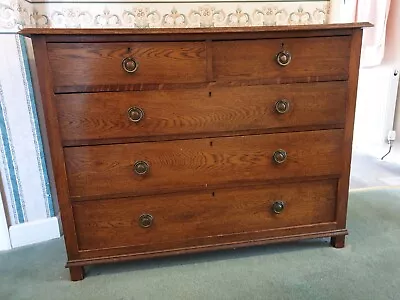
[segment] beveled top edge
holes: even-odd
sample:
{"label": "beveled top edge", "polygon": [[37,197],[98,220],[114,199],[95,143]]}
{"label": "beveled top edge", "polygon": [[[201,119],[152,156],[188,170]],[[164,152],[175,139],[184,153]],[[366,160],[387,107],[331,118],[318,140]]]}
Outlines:
{"label": "beveled top edge", "polygon": [[223,27],[201,28],[118,28],[113,29],[109,28],[105,29],[101,28],[90,28],[84,29],[78,28],[74,29],[54,28],[25,28],[18,32],[20,34],[25,36],[40,35],[146,35],[169,34],[183,34],[224,33],[269,32],[292,31],[328,30],[349,29],[354,29],[374,26],[368,22],[361,22],[359,23],[337,23],[333,24],[301,25],[269,26],[257,26],[235,27]]}

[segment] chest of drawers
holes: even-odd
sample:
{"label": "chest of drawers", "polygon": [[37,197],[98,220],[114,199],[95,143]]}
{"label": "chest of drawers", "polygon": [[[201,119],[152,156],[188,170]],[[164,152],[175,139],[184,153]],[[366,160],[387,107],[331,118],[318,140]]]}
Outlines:
{"label": "chest of drawers", "polygon": [[60,211],[72,281],[82,279],[84,265],[263,244],[311,238],[331,237],[332,245],[339,248],[344,246],[353,125],[356,97],[362,28],[369,24],[315,25],[313,26],[192,29],[72,29],[26,29],[21,32],[32,39],[40,88],[41,99],[37,99],[50,164]]}

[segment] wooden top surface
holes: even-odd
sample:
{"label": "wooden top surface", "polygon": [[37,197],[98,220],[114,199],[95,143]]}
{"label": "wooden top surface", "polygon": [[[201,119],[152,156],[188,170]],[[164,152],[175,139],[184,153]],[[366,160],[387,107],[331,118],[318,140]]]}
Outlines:
{"label": "wooden top surface", "polygon": [[78,29],[50,28],[27,28],[23,29],[18,33],[25,36],[38,35],[132,35],[181,34],[226,33],[239,33],[271,32],[290,31],[301,31],[324,30],[330,30],[347,29],[369,27],[374,26],[370,23],[366,22],[360,23],[344,23],[332,24],[310,25],[297,25],[275,26],[261,26],[239,27],[224,27],[202,28],[131,28],[109,29],[98,28]]}

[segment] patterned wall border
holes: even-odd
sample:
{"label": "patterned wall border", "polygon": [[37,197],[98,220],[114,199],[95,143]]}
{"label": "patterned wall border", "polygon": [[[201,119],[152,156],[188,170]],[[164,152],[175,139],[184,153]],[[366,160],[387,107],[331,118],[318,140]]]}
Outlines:
{"label": "patterned wall border", "polygon": [[280,25],[321,24],[328,22],[329,6],[329,1],[261,2],[239,2],[229,3],[225,2],[205,3],[194,2],[190,3],[179,2],[171,3],[74,3],[29,3],[23,0],[12,0],[9,4],[0,4],[0,29],[14,32],[23,27],[85,28],[128,27],[138,27],[142,28],[149,27],[206,27]]}

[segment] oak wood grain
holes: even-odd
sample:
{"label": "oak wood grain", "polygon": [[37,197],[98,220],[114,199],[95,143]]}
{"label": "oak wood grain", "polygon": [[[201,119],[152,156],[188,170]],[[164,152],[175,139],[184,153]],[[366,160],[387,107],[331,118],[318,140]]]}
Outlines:
{"label": "oak wood grain", "polygon": [[[54,43],[48,44],[49,59],[53,73],[55,87],[82,85],[109,85],[116,84],[123,85],[134,84],[204,82],[206,78],[206,51],[204,42],[176,42],[164,43],[150,42],[148,43]],[[135,59],[139,66],[135,73],[127,73],[122,67],[122,60],[128,57]]]}
{"label": "oak wood grain", "polygon": [[78,253],[75,226],[70,199],[63,151],[56,109],[52,91],[52,80],[45,38],[42,36],[38,36],[33,39],[33,47],[35,58],[41,97],[37,99],[41,129],[46,131],[46,136],[45,140],[49,147],[45,147],[46,155],[46,163],[53,169],[50,173],[54,180],[51,182],[56,193],[55,198],[59,204],[63,233],[67,250],[67,255],[69,260],[77,258]]}
{"label": "oak wood grain", "polygon": [[133,143],[150,142],[165,141],[182,140],[208,138],[229,137],[239,136],[256,135],[293,132],[313,131],[333,129],[343,129],[343,124],[338,123],[336,124],[332,124],[300,126],[293,127],[265,128],[245,130],[206,132],[203,133],[167,135],[151,136],[142,136],[119,138],[113,138],[90,140],[65,140],[63,143],[65,147],[87,146],[94,145],[105,145],[120,144]]}
{"label": "oak wood grain", "polygon": [[[236,87],[211,87],[207,89],[110,93],[97,93],[65,94],[55,96],[62,138],[65,145],[75,145],[100,142],[105,144],[110,138],[113,142],[131,137],[130,141],[142,141],[144,136],[148,140],[155,140],[161,137],[165,139],[169,136],[192,136],[210,134],[226,134],[230,132],[286,128],[290,130],[297,127],[320,126],[320,128],[335,125],[339,127],[344,127],[347,89],[347,82],[329,82],[321,83]],[[131,107],[140,107],[144,112],[144,118],[138,123],[132,122],[128,117],[127,111]],[[275,108],[276,101],[286,99],[289,103],[289,112],[282,114],[278,113]]]}
{"label": "oak wood grain", "polygon": [[[74,212],[78,234],[79,246],[81,250],[119,247],[133,245],[148,245],[148,251],[154,250],[151,245],[168,242],[193,240],[193,245],[197,244],[196,239],[216,236],[259,231],[265,231],[265,236],[268,236],[268,230],[272,229],[330,222],[335,221],[335,200],[337,184],[336,180],[322,182],[315,182],[300,184],[279,185],[232,189],[190,194],[153,196],[84,202],[74,204]],[[153,224],[148,228],[139,227],[139,217],[143,214],[149,214],[153,216]],[[284,209],[279,215],[274,213],[271,207],[275,201],[283,201],[285,205]]]}
{"label": "oak wood grain", "polygon": [[[342,37],[323,37],[313,38],[271,39],[248,41],[217,41],[213,43],[213,64],[215,72],[214,76],[216,81],[236,81],[240,80],[244,81],[261,78],[274,78],[279,82],[280,78],[302,77],[306,78],[310,76],[327,76],[331,75],[344,76],[348,75],[351,36],[344,36]],[[282,67],[276,61],[276,55],[283,50],[289,51],[292,56],[292,59],[289,65]]]}
{"label": "oak wood grain", "polygon": [[[264,237],[266,232],[252,232],[234,235],[226,235],[219,237],[204,239],[197,239],[197,246],[190,246],[190,242],[186,247],[184,241],[181,243],[185,246],[177,247],[175,243],[163,244],[156,244],[165,247],[160,250],[148,251],[147,245],[137,246],[131,246],[105,249],[91,250],[82,250],[80,253],[80,258],[68,261],[67,267],[117,262],[133,260],[185,254],[228,249],[234,249],[253,246],[304,240],[328,237],[345,236],[349,232],[345,229],[336,230],[336,223],[323,223],[316,224],[268,230],[268,237]],[[325,241],[321,241],[322,246]]]}
{"label": "oak wood grain", "polygon": [[282,32],[313,31],[317,30],[330,31],[340,29],[347,29],[371,27],[373,25],[368,22],[353,22],[355,23],[319,24],[318,25],[312,24],[306,25],[264,26],[242,27],[220,27],[198,28],[139,28],[101,29],[93,29],[87,28],[83,29],[79,28],[74,29],[48,28],[25,28],[19,31],[19,34],[28,36],[31,35],[143,35],[151,34],[156,35],[168,35],[181,34],[192,35],[198,33],[236,33],[265,32]]}
{"label": "oak wood grain", "polygon": [[286,38],[299,37],[303,38],[314,37],[350,36],[351,36],[354,29],[349,29],[343,28],[327,30],[307,30],[305,27],[304,30],[294,31],[264,31],[246,32],[246,34],[239,32],[222,32],[218,33],[208,32],[193,34],[184,34],[170,35],[162,34],[122,35],[104,34],[106,35],[45,35],[47,42],[52,43],[93,43],[116,42],[155,42],[186,41],[191,42],[195,41],[216,40],[221,41],[266,39],[279,38]]}
{"label": "oak wood grain", "polygon": [[[346,111],[346,122],[342,152],[343,159],[341,165],[342,171],[342,175],[339,181],[338,186],[337,207],[336,214],[339,228],[346,228],[347,212],[348,201],[351,164],[352,150],[354,125],[356,105],[360,59],[362,40],[363,33],[362,30],[356,30],[352,38],[352,45],[350,55],[351,58],[350,63],[350,75],[348,83],[348,97]],[[335,247],[340,248],[344,247],[345,237],[332,239],[332,245]]]}
{"label": "oak wood grain", "polygon": [[[345,74],[339,75],[314,76],[302,77],[280,77],[258,78],[243,80],[233,78],[229,81],[184,83],[137,83],[121,84],[117,83],[113,84],[87,85],[59,86],[54,87],[54,93],[59,94],[86,93],[109,92],[140,91],[150,91],[179,90],[183,90],[219,87],[240,87],[260,85],[271,85],[282,84],[303,83],[324,82],[343,81],[347,81],[349,75]],[[214,76],[207,73],[210,78]]]}
{"label": "oak wood grain", "polygon": [[[46,157],[53,172],[65,238],[68,261],[72,281],[84,278],[84,265],[250,246],[320,237],[333,237],[331,242],[334,247],[344,247],[351,152],[362,31],[369,23],[319,25],[175,29],[24,29],[20,33],[32,37],[41,95],[36,99],[40,114],[41,129],[46,133],[50,152]],[[145,111],[145,118],[135,127],[124,118],[127,106],[140,105]],[[287,114],[277,116],[271,109],[276,97],[288,98],[291,108]],[[145,212],[154,214],[154,226],[146,229],[137,227],[137,216]],[[137,73],[127,74],[122,69],[122,59],[130,56],[140,63]],[[278,66],[274,57],[282,48],[292,53],[292,62],[286,67]],[[132,167],[136,160],[147,160],[151,170],[144,176],[134,174]],[[281,215],[271,215],[270,205],[277,197],[286,200],[287,205]],[[273,163],[272,153],[281,147],[288,152],[287,161],[282,164]]]}
{"label": "oak wood grain", "polygon": [[[343,130],[326,130],[319,131],[262,135],[208,139],[188,140],[147,143],[76,147],[65,148],[65,157],[69,180],[70,194],[75,201],[94,196],[123,194],[140,195],[195,189],[213,188],[229,183],[240,183],[256,181],[263,182],[269,180],[312,176],[339,175],[341,171],[340,165],[341,159],[341,145],[343,138]],[[136,161],[146,161],[150,166],[149,172],[144,175],[134,174],[133,167]],[[274,152],[279,149],[284,149],[288,156],[287,161],[281,164],[275,163],[272,158]]]}

